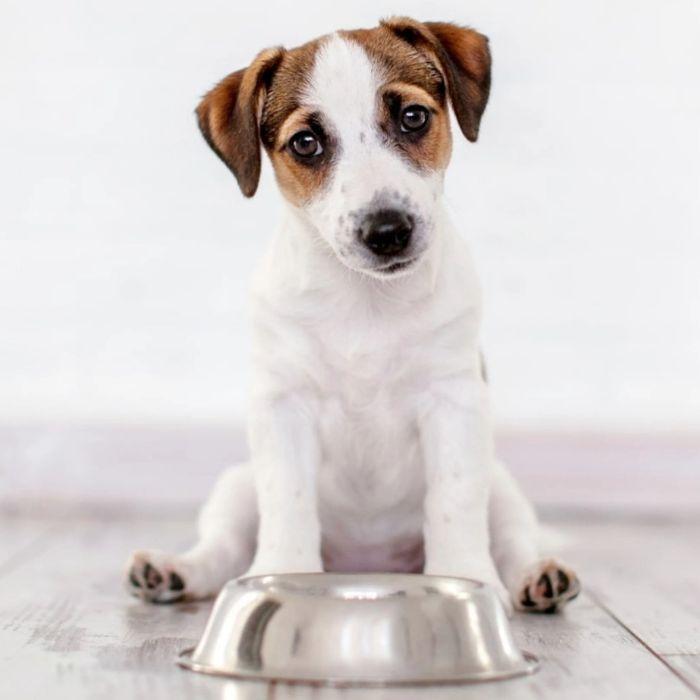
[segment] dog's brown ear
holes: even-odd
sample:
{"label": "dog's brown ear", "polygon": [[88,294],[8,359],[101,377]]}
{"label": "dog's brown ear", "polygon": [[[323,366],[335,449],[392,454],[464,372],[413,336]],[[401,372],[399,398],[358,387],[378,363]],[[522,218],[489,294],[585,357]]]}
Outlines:
{"label": "dog's brown ear", "polygon": [[205,95],[196,110],[200,129],[208,144],[234,174],[245,197],[253,197],[257,188],[260,176],[261,160],[259,130],[259,117],[264,91],[269,85],[284,53],[283,48],[272,48],[261,52],[254,60],[249,67],[230,74]]}
{"label": "dog's brown ear", "polygon": [[450,99],[460,127],[467,139],[473,142],[477,140],[481,118],[487,103],[490,89],[491,71],[491,58],[487,38],[474,30],[450,23],[436,22],[428,22],[422,23],[408,18],[398,17],[385,20],[381,23],[399,37],[417,48],[430,52],[437,58],[445,74]]}

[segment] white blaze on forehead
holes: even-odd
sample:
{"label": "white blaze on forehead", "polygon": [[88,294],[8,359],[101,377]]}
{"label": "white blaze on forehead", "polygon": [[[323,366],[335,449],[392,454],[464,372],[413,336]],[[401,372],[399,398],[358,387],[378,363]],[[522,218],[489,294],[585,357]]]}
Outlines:
{"label": "white blaze on forehead", "polygon": [[303,98],[306,105],[322,113],[344,142],[360,140],[360,133],[365,134],[368,139],[376,121],[377,105],[377,90],[381,83],[381,74],[378,66],[373,63],[362,46],[358,43],[335,34],[323,42],[317,52],[313,68]]}

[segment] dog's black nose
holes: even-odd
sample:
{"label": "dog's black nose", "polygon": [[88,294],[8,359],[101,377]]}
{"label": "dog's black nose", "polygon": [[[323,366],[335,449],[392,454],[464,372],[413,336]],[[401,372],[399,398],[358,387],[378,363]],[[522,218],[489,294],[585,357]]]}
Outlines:
{"label": "dog's black nose", "polygon": [[413,228],[413,219],[407,214],[399,210],[389,209],[384,209],[366,215],[359,229],[359,235],[362,242],[376,255],[386,257],[395,255],[405,250],[410,241]]}

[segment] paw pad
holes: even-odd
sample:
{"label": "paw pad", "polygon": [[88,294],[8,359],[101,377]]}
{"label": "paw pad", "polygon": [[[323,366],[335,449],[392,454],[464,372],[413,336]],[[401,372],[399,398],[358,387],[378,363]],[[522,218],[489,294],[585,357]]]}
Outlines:
{"label": "paw pad", "polygon": [[129,562],[126,585],[129,591],[135,596],[147,601],[157,603],[172,603],[184,597],[186,586],[185,581],[181,575],[174,570],[165,562],[156,561],[159,557],[145,553],[136,553]]}
{"label": "paw pad", "polygon": [[527,612],[537,612],[551,615],[561,609],[564,605],[578,596],[581,586],[575,573],[555,560],[547,560],[536,565],[526,577],[524,583],[516,600],[516,604],[518,608]]}

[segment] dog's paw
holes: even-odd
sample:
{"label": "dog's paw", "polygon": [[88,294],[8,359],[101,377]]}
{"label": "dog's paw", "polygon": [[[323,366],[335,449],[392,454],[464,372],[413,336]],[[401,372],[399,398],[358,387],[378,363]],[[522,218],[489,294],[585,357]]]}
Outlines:
{"label": "dog's paw", "polygon": [[125,585],[128,591],[133,595],[145,601],[155,603],[172,603],[182,599],[187,595],[186,579],[182,571],[178,569],[174,558],[160,552],[152,550],[142,550],[134,553],[130,558],[127,565]]}
{"label": "dog's paw", "polygon": [[565,604],[577,597],[581,589],[580,581],[574,571],[554,559],[547,559],[537,563],[528,570],[521,583],[513,593],[513,598],[516,609],[526,612],[549,613],[554,613],[562,609]]}

